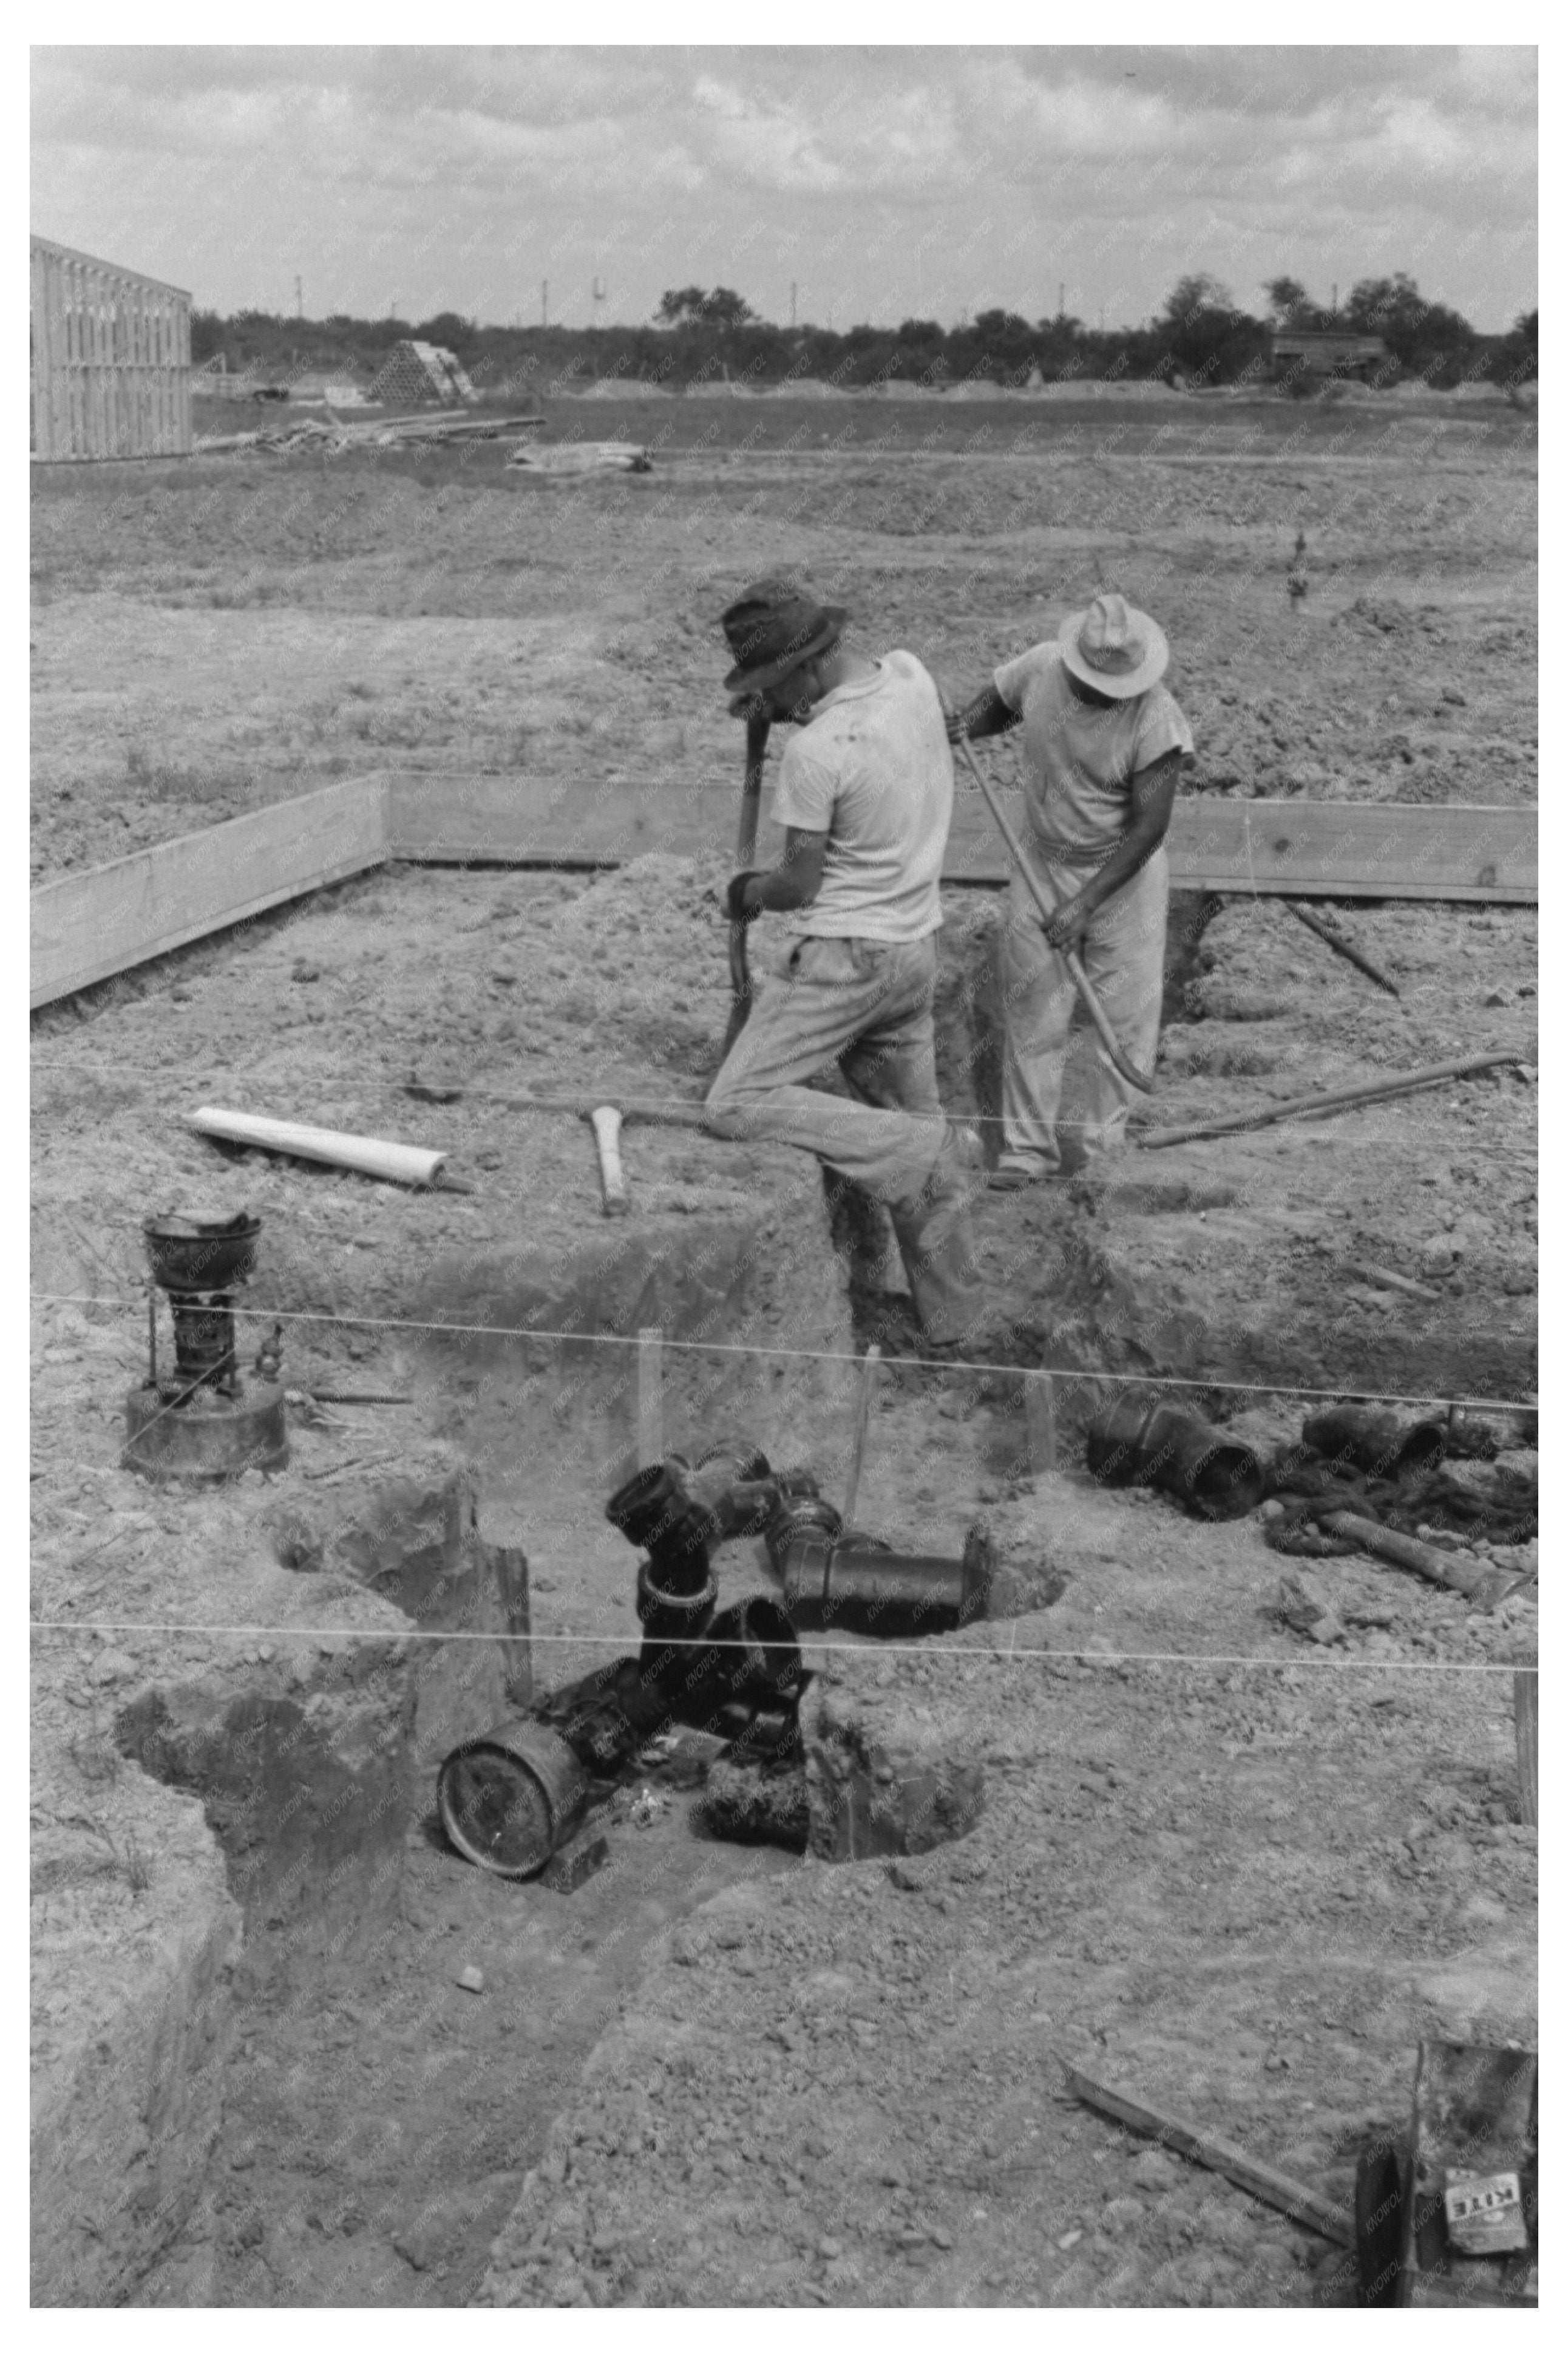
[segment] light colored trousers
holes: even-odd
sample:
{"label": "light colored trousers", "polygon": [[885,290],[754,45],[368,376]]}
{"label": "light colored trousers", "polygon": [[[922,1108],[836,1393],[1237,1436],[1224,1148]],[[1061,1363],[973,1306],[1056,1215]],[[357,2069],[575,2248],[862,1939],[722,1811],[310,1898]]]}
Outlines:
{"label": "light colored trousers", "polygon": [[[1060,1117],[1069,1032],[1079,1001],[1065,962],[1047,943],[1038,912],[1020,880],[1014,878],[997,944],[996,974],[1004,1018],[1002,1165],[1026,1166],[1032,1173],[1054,1173],[1062,1166],[1061,1137],[1071,1137],[1084,1155],[1113,1148],[1121,1142],[1132,1095],[1087,1025],[1082,1037],[1093,1041],[1092,1062],[1075,1080],[1070,1118]],[[1159,1040],[1169,888],[1168,859],[1163,847],[1097,911],[1082,950],[1083,966],[1129,1059],[1145,1071],[1152,1071]],[[1044,862],[1037,853],[1034,862],[1049,895],[1065,903],[1086,880],[1084,870]]]}
{"label": "light colored trousers", "polygon": [[[801,1146],[890,1207],[912,1201],[925,1184],[947,1131],[936,1082],[932,1004],[937,955],[935,933],[918,942],[896,944],[868,939],[815,936],[784,939],[772,958],[753,957],[753,997],[749,1018],[705,1099],[709,1124],[731,1138],[774,1141]],[[837,1063],[857,1101],[849,1102],[804,1083]]]}

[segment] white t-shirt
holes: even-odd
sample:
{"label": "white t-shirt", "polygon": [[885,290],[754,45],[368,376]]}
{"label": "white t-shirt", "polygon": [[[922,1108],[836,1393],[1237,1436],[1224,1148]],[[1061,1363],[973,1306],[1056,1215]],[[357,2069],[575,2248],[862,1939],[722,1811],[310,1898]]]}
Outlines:
{"label": "white t-shirt", "polygon": [[1141,695],[1100,708],[1085,703],[1074,694],[1056,640],[1037,645],[993,673],[1001,700],[1022,717],[1027,809],[1037,845],[1048,860],[1073,864],[1099,863],[1127,834],[1136,814],[1130,783],[1134,775],[1173,750],[1192,758],[1194,744],[1187,722],[1171,693],[1159,682]]}
{"label": "white t-shirt", "polygon": [[905,943],[924,937],[942,925],[939,886],[953,804],[953,768],[935,684],[915,656],[899,649],[881,658],[871,675],[835,689],[789,742],[781,764],[772,816],[783,826],[827,833],[821,886],[816,900],[789,919],[789,928],[797,934]]}

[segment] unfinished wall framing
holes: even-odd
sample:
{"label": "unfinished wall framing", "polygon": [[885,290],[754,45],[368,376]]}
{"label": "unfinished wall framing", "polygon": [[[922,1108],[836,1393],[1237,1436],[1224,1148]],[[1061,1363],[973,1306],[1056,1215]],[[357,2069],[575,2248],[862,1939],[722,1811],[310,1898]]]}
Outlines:
{"label": "unfinished wall framing", "polygon": [[189,454],[192,448],[190,293],[34,235],[30,239],[32,456],[46,462],[121,459]]}

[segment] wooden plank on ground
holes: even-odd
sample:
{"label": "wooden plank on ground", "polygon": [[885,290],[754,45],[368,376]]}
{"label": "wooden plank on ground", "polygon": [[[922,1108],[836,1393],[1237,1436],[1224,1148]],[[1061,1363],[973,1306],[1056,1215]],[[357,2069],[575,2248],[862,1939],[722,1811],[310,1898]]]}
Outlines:
{"label": "wooden plank on ground", "polygon": [[[1309,897],[1427,899],[1532,903],[1538,896],[1534,807],[1234,800],[1190,795],[1178,800],[1168,844],[1173,882],[1180,888]],[[501,776],[394,776],[389,779],[388,829],[391,854],[432,862],[574,862],[601,866],[656,849],[730,864],[738,796],[730,783],[653,784],[638,788]],[[977,793],[960,790],[944,871],[950,881],[996,885],[1008,878],[1007,860]],[[758,862],[776,858],[783,839],[771,816],[772,786],[765,787]]]}
{"label": "wooden plank on ground", "polygon": [[1084,2103],[1157,2139],[1163,2146],[1224,2176],[1240,2188],[1336,2244],[1354,2245],[1354,2228],[1349,2213],[1333,2200],[1229,2142],[1136,2098],[1124,2089],[1103,2084],[1069,2066],[1065,2068],[1067,2089]]}
{"label": "wooden plank on ground", "polygon": [[381,777],[349,779],[41,886],[31,894],[30,1003],[42,1005],[302,893],[384,862],[385,850],[385,787]]}

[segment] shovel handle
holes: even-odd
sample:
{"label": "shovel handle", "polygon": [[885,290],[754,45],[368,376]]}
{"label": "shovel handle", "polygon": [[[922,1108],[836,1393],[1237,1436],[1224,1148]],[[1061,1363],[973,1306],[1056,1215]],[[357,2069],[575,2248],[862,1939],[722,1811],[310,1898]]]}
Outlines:
{"label": "shovel handle", "polygon": [[738,841],[738,863],[742,869],[751,866],[754,856],[765,752],[772,722],[764,716],[750,716],[746,724],[746,758]]}
{"label": "shovel handle", "polygon": [[[771,722],[766,716],[751,715],[746,722],[746,757],[738,840],[738,861],[741,868],[748,868],[754,858],[764,759]],[[749,1014],[751,991],[746,935],[748,926],[743,923],[730,923],[729,957],[731,989],[731,1008],[721,1060],[726,1059]]]}
{"label": "shovel handle", "polygon": [[[1036,872],[989,780],[984,776],[970,748],[966,735],[960,733],[957,743],[968,771],[984,798],[993,818],[1044,923],[1048,923],[1058,911]],[[1074,986],[1116,1071],[1129,1085],[1146,1094],[1153,1093],[1153,1080],[1138,1071],[1124,1052],[1077,953],[1068,949],[1063,958]]]}

